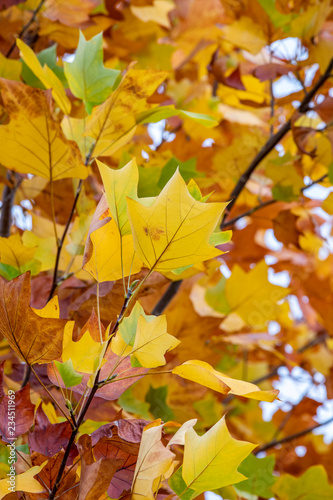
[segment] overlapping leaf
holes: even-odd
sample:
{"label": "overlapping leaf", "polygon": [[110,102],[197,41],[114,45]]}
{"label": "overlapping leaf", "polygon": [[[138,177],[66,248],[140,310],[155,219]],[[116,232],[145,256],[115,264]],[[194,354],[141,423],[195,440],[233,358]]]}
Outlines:
{"label": "overlapping leaf", "polygon": [[39,175],[52,181],[69,177],[86,178],[88,169],[83,165],[80,153],[76,143],[67,140],[64,135],[58,122],[53,119],[49,91],[44,91],[30,87],[18,82],[0,79],[1,93],[5,108],[9,116],[9,123],[0,126],[0,146],[2,153],[1,161],[6,167],[18,172]]}

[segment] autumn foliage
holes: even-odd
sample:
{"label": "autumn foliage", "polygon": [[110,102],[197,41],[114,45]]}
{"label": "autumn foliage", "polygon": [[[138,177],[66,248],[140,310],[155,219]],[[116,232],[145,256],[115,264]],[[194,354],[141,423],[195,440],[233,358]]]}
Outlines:
{"label": "autumn foliage", "polygon": [[208,500],[211,491],[225,500],[318,500],[333,498],[332,431],[333,338],[332,231],[333,199],[333,3],[329,0],[288,1],[284,0],[0,0],[0,343],[0,499],[60,500]]}

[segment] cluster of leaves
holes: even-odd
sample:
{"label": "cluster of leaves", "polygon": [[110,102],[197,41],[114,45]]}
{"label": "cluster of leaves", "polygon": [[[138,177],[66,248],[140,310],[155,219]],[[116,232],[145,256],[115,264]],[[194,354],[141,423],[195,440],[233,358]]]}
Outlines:
{"label": "cluster of leaves", "polygon": [[[204,499],[208,490],[226,499],[316,500],[333,497],[332,447],[317,429],[333,421],[316,418],[330,406],[333,372],[331,251],[333,160],[332,34],[333,8],[331,0],[204,0],[177,0],[0,0],[0,185],[2,193],[0,224],[0,498],[87,500],[180,500]],[[15,467],[15,493],[11,493],[7,478]],[[264,422],[263,413],[269,407],[272,418]],[[296,397],[290,388],[296,382]]]}

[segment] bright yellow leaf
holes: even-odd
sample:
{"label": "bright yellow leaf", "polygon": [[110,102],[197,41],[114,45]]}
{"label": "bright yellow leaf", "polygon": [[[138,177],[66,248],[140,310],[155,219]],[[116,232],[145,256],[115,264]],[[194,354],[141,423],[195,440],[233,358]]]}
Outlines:
{"label": "bright yellow leaf", "polygon": [[0,126],[0,139],[1,161],[4,166],[21,173],[28,173],[45,177],[51,181],[71,177],[75,177],[84,179],[87,175],[87,168],[83,165],[80,153],[76,143],[67,140],[62,132],[60,124],[53,119],[49,99],[49,92],[30,87],[21,83],[0,79],[1,85],[1,93],[5,109],[9,113],[10,123]]}
{"label": "bright yellow leaf", "polygon": [[18,47],[20,51],[20,55],[30,69],[43,84],[46,89],[52,89],[52,94],[56,102],[64,113],[68,115],[71,110],[71,104],[67,96],[62,83],[56,75],[46,64],[42,67],[36,55],[31,48],[18,38],[16,41]]}
{"label": "bright yellow leaf", "polygon": [[163,272],[185,267],[213,258],[223,253],[208,243],[209,239],[218,222],[221,215],[227,203],[202,203],[194,199],[189,193],[185,182],[177,170],[150,207],[145,205],[139,200],[127,199],[128,213],[134,239],[134,247],[136,252],[149,269]]}
{"label": "bright yellow leaf", "polygon": [[201,384],[223,394],[232,394],[248,398],[262,401],[271,402],[275,400],[279,392],[278,390],[262,391],[254,384],[244,381],[232,379],[231,377],[216,370],[206,362],[198,360],[190,360],[174,368],[172,372],[184,378]]}
{"label": "bright yellow leaf", "polygon": [[91,233],[90,237],[93,247],[92,253],[90,259],[84,264],[84,269],[92,275],[96,280],[100,282],[117,280],[135,273],[139,272],[142,266],[142,262],[134,252],[133,239],[131,234],[121,237],[115,220],[112,219],[104,225]]}
{"label": "bright yellow leaf", "polygon": [[[34,478],[43,468],[47,462],[45,462],[40,466],[36,466],[32,467],[23,473],[16,475],[14,480],[15,484],[14,491],[21,491],[29,493],[41,493],[45,491],[45,488]],[[0,500],[10,493],[11,493],[10,486],[8,478],[0,480]]]}
{"label": "bright yellow leaf", "polygon": [[12,80],[19,81],[20,81],[20,77],[22,68],[22,62],[17,60],[6,58],[0,51],[0,77]]}
{"label": "bright yellow leaf", "polygon": [[33,311],[39,316],[43,318],[46,318],[59,319],[60,315],[60,311],[59,304],[58,296],[54,296],[42,309],[38,309],[32,308]]}
{"label": "bright yellow leaf", "polygon": [[114,353],[120,356],[124,356],[131,355],[132,360],[136,359],[140,365],[147,368],[151,368],[165,365],[166,362],[163,354],[179,345],[180,341],[167,333],[167,324],[165,314],[157,317],[146,315],[138,301],[134,307],[130,316],[124,319],[119,328],[119,333],[112,339],[111,348]]}
{"label": "bright yellow leaf", "polygon": [[65,362],[69,359],[71,359],[75,371],[90,374],[94,372],[99,364],[101,354],[105,352],[105,346],[107,341],[101,344],[93,340],[88,330],[83,335],[80,340],[74,342],[72,339],[72,334],[74,322],[68,322],[64,330],[63,346],[62,361]]}

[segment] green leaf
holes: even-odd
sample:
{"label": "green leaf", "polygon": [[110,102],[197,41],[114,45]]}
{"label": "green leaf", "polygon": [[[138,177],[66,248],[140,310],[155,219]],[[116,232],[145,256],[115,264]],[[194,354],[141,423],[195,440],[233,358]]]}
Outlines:
{"label": "green leaf", "polygon": [[168,390],[168,386],[163,386],[155,388],[150,386],[149,390],[146,395],[145,399],[148,404],[149,402],[149,411],[151,412],[155,419],[161,418],[165,422],[172,420],[174,420],[175,416],[173,412],[166,402]]}
{"label": "green leaf", "polygon": [[75,386],[80,384],[84,375],[77,373],[74,369],[73,364],[71,359],[68,359],[67,361],[63,363],[56,361],[55,360],[55,364],[64,383],[67,388]]}
{"label": "green leaf", "polygon": [[[200,494],[191,489],[187,489],[186,483],[185,482],[182,476],[182,471],[183,467],[182,466],[177,469],[177,470],[172,476],[169,481],[169,485],[172,489],[179,497],[182,500],[191,500],[195,498]],[[185,491],[184,495],[181,493]]]}
{"label": "green leaf", "polygon": [[161,106],[142,113],[137,117],[137,123],[155,123],[162,120],[175,116],[190,118],[208,128],[214,127],[218,125],[218,121],[212,117],[208,115],[199,113],[195,113],[183,110],[177,109],[173,106]]}
{"label": "green leaf", "polygon": [[290,25],[291,20],[296,16],[292,14],[286,15],[279,11],[276,7],[276,0],[258,0],[258,1],[270,19],[275,28],[283,27],[283,30],[286,32],[290,30]]}
{"label": "green leaf", "polygon": [[19,270],[8,264],[0,263],[0,275],[2,276],[8,281],[13,280],[11,279],[15,278],[20,275],[20,274]]}
{"label": "green leaf", "polygon": [[222,277],[218,283],[213,287],[208,288],[206,292],[205,299],[209,306],[213,308],[216,311],[222,314],[229,314],[231,310],[226,298],[225,293],[225,286],[227,281],[225,277]]}
{"label": "green leaf", "polygon": [[257,458],[255,455],[251,454],[243,461],[238,470],[243,474],[248,477],[248,479],[237,484],[236,491],[245,492],[264,498],[268,499],[273,496],[271,487],[276,483],[277,478],[273,476],[273,473],[275,465],[275,459],[274,455],[270,455],[261,459]]}
{"label": "green leaf", "polygon": [[91,112],[92,106],[104,102],[116,85],[120,80],[120,71],[103,67],[103,32],[98,34],[87,42],[81,31],[79,42],[73,63],[64,62],[64,69],[69,85],[70,89],[75,96],[84,101],[87,111]]}
{"label": "green leaf", "polygon": [[[64,70],[63,67],[57,65],[57,56],[56,54],[57,44],[55,44],[50,47],[36,54],[37,58],[42,66],[45,64],[52,70],[61,81],[64,86],[68,88],[68,84],[64,74]],[[31,86],[36,88],[45,89],[45,86],[43,84],[31,70],[23,60],[22,62],[22,77],[25,83]]]}
{"label": "green leaf", "polygon": [[229,242],[232,236],[232,231],[230,230],[228,231],[216,232],[211,235],[209,242],[211,245],[216,246]]}
{"label": "green leaf", "polygon": [[179,166],[180,173],[187,184],[192,178],[202,177],[206,176],[204,174],[196,170],[196,158],[192,158],[184,162],[181,161],[174,157],[173,156],[166,164],[163,168],[157,185],[161,190],[170,179],[176,171]]}
{"label": "green leaf", "polygon": [[272,192],[273,198],[280,201],[284,201],[288,202],[292,201],[297,200],[299,196],[294,193],[294,189],[292,185],[287,186],[281,185],[277,185],[272,188]]}
{"label": "green leaf", "polygon": [[134,414],[142,418],[147,420],[151,420],[151,416],[149,412],[149,403],[141,401],[133,396],[132,391],[133,387],[131,387],[122,394],[118,400],[118,403],[124,410]]}

